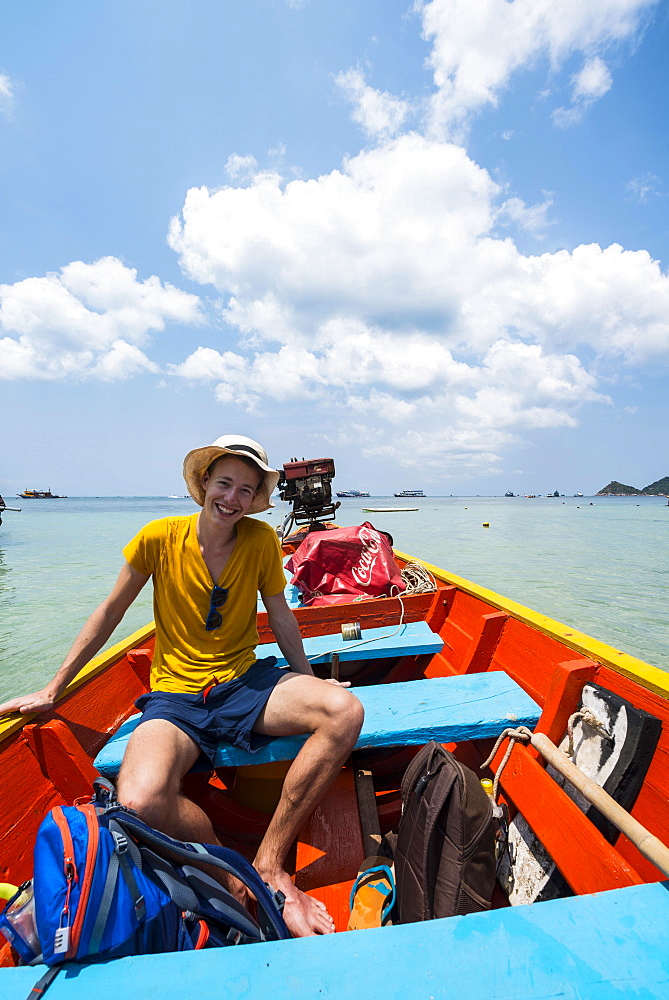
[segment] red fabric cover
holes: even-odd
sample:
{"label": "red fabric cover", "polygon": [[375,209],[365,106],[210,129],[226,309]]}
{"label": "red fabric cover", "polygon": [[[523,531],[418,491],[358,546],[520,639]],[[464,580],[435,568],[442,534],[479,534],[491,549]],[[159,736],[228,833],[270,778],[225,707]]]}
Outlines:
{"label": "red fabric cover", "polygon": [[391,545],[387,537],[375,529],[371,523],[366,522],[359,526],[309,533],[285,566],[293,575],[291,582],[299,589],[304,601],[312,606],[345,603],[356,597],[392,596],[405,590],[405,586],[394,558]]}

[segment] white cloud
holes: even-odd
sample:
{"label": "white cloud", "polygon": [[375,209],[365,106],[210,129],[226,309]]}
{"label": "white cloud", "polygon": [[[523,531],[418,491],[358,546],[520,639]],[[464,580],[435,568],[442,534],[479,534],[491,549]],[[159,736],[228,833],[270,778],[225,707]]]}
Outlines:
{"label": "white cloud", "polygon": [[225,170],[227,176],[232,180],[246,180],[254,176],[258,169],[258,163],[254,156],[249,154],[244,156],[237,154],[231,154],[226,161]]}
{"label": "white cloud", "polygon": [[513,222],[521,228],[535,235],[541,235],[548,226],[552,224],[552,220],[549,220],[547,214],[553,203],[552,195],[544,192],[545,197],[544,201],[528,207],[521,199],[516,196],[507,199],[501,204],[497,216],[500,223]]}
{"label": "white cloud", "polygon": [[606,64],[598,57],[594,57],[586,61],[580,72],[573,77],[572,84],[573,100],[578,101],[591,101],[603,96],[610,88],[612,84],[612,76]]}
{"label": "white cloud", "polygon": [[0,114],[10,118],[13,112],[15,97],[13,83],[7,75],[0,73]]}
{"label": "white cloud", "polygon": [[505,448],[522,444],[518,435],[537,428],[575,426],[583,404],[609,402],[578,355],[584,347],[605,367],[608,359],[622,359],[630,364],[669,356],[669,278],[647,252],[594,245],[537,256],[521,254],[514,242],[494,235],[504,218],[532,230],[544,227],[551,197],[534,207],[512,198],[458,146],[411,133],[359,153],[336,170],[315,179],[285,181],[275,172],[258,171],[244,186],[189,190],[180,219],[173,220],[169,239],[189,277],[217,288],[224,297],[224,317],[240,338],[236,352],[201,348],[172,370],[175,376],[212,382],[217,400],[262,412],[268,401],[293,401],[341,412],[342,427],[354,411],[364,420],[366,448],[375,454],[392,454],[396,461],[426,460],[429,448],[412,450],[409,442],[422,440],[424,423],[438,429],[440,462],[457,454],[462,469],[493,469]]}
{"label": "white cloud", "polygon": [[350,69],[345,72],[341,72],[336,76],[335,81],[342,92],[353,106],[352,119],[361,126],[366,135],[372,138],[385,139],[395,136],[399,133],[409,114],[410,108],[408,102],[397,98],[386,92],[382,92],[371,87],[366,83],[363,73],[357,69]]}
{"label": "white cloud", "polygon": [[586,93],[590,102],[609,89],[610,73],[600,58],[603,52],[625,41],[634,41],[657,0],[513,0],[479,0],[474,4],[467,0],[417,0],[414,8],[422,13],[424,35],[433,45],[429,60],[436,88],[430,107],[431,127],[437,135],[461,136],[472,115],[486,106],[496,106],[500,94],[516,70],[534,66],[541,59],[547,59],[555,74],[571,56],[581,53],[585,60],[584,68],[572,82],[573,94],[579,101],[571,110],[581,109]]}
{"label": "white cloud", "polygon": [[557,108],[552,115],[553,120],[559,127],[565,127],[580,121],[586,111],[593,102],[603,96],[611,87],[613,80],[611,73],[605,63],[598,57],[593,57],[586,62],[578,74],[574,75],[571,80],[572,98],[571,106]]}
{"label": "white cloud", "polygon": [[136,271],[115,258],[107,257],[90,264],[77,261],[43,277],[31,277],[10,285],[0,285],[0,331],[9,335],[0,340],[0,378],[10,379],[19,378],[56,379],[75,376],[87,376],[111,379],[127,377],[141,370],[157,370],[140,349],[148,343],[152,332],[163,330],[166,322],[194,323],[200,319],[198,298],[161,281],[155,276],[138,282]]}
{"label": "white cloud", "polygon": [[[181,219],[173,221],[170,239],[188,276],[228,295],[225,317],[256,349],[270,342],[323,349],[350,330],[352,347],[366,344],[365,331],[419,333],[431,337],[432,350],[484,352],[501,337],[521,338],[549,349],[573,351],[587,343],[599,353],[637,362],[669,351],[669,279],[647,252],[593,245],[539,256],[523,256],[511,240],[493,236],[501,212],[528,226],[543,224],[550,200],[530,208],[517,199],[504,199],[500,187],[457,146],[409,134],[364,152],[345,163],[343,169],[313,180],[283,182],[277,174],[259,173],[247,187],[188,191]],[[356,361],[356,371],[365,371],[364,359]]]}
{"label": "white cloud", "polygon": [[157,365],[149,360],[145,354],[138,348],[121,340],[117,340],[112,345],[110,350],[99,357],[97,363],[90,370],[89,374],[104,381],[114,381],[127,378],[145,371],[155,372],[159,370]]}
{"label": "white cloud", "polygon": [[642,176],[633,179],[627,184],[628,196],[628,200],[634,200],[642,204],[647,203],[650,197],[662,197],[660,178],[650,172],[648,172]]}

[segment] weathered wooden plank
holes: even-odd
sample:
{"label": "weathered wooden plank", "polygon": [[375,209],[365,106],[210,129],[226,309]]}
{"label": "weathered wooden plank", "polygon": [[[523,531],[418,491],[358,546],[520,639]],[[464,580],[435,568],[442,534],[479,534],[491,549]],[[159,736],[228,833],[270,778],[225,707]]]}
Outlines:
{"label": "weathered wooden plank", "polygon": [[[94,965],[66,968],[50,987],[48,1000],[118,1000],[118,996],[147,996],[170,1000],[183,1000],[184,996],[207,1000],[233,997],[237,1000],[265,1000],[279,990],[293,1000],[313,1000],[313,996],[357,1000],[364,991],[365,1000],[488,1000],[546,1000],[557,997],[567,1000],[610,1000],[614,997],[666,997],[669,993],[669,952],[665,933],[669,922],[669,892],[664,884],[651,884],[592,895],[406,925],[240,947],[135,957]],[[0,993],[4,1000],[24,1000],[45,967],[0,970]]]}
{"label": "weathered wooden plank", "polygon": [[[355,688],[355,693],[365,708],[365,720],[355,748],[375,748],[424,743],[432,739],[445,743],[496,736],[509,725],[526,725],[533,728],[539,717],[539,707],[515,682],[501,671],[484,674],[466,675]],[[308,737],[304,734],[274,739],[254,755],[226,744],[220,745],[215,758],[215,766],[235,766],[293,759]],[[96,758],[95,765],[104,774],[116,774],[133,727],[129,719]]]}
{"label": "weathered wooden plank", "polygon": [[362,769],[355,772],[355,784],[363,843],[363,858],[378,854],[381,842],[381,833],[373,780],[371,771]]}
{"label": "weathered wooden plank", "polygon": [[296,847],[295,884],[304,891],[312,891],[335,884],[352,881],[357,875],[359,863],[365,856],[357,803],[354,775],[350,768],[345,768],[338,775],[326,797],[306,820],[298,834]]}

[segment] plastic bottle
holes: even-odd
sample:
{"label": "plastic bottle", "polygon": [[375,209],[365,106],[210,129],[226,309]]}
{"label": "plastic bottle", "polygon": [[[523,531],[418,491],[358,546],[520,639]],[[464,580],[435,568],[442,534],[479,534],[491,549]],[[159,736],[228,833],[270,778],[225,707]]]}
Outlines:
{"label": "plastic bottle", "polygon": [[489,797],[491,801],[494,829],[495,829],[496,851],[498,857],[507,841],[507,832],[506,807],[499,804],[495,801],[494,794],[494,784],[491,779],[483,778],[480,782],[483,789]]}
{"label": "plastic bottle", "polygon": [[41,950],[36,928],[33,891],[32,882],[26,882],[18,888],[12,899],[10,899],[0,915],[0,931],[19,953],[24,962],[29,963],[39,956]]}

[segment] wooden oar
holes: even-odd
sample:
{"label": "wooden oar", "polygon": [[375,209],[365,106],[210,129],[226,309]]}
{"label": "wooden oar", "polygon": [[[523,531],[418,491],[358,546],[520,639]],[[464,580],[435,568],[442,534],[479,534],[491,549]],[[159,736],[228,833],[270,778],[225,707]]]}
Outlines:
{"label": "wooden oar", "polygon": [[559,750],[551,740],[542,733],[531,734],[530,742],[551,765],[554,769],[560,773],[619,830],[634,844],[643,856],[644,856],[669,878],[669,850],[663,843],[636,820],[605,791],[567,758],[563,751]]}

